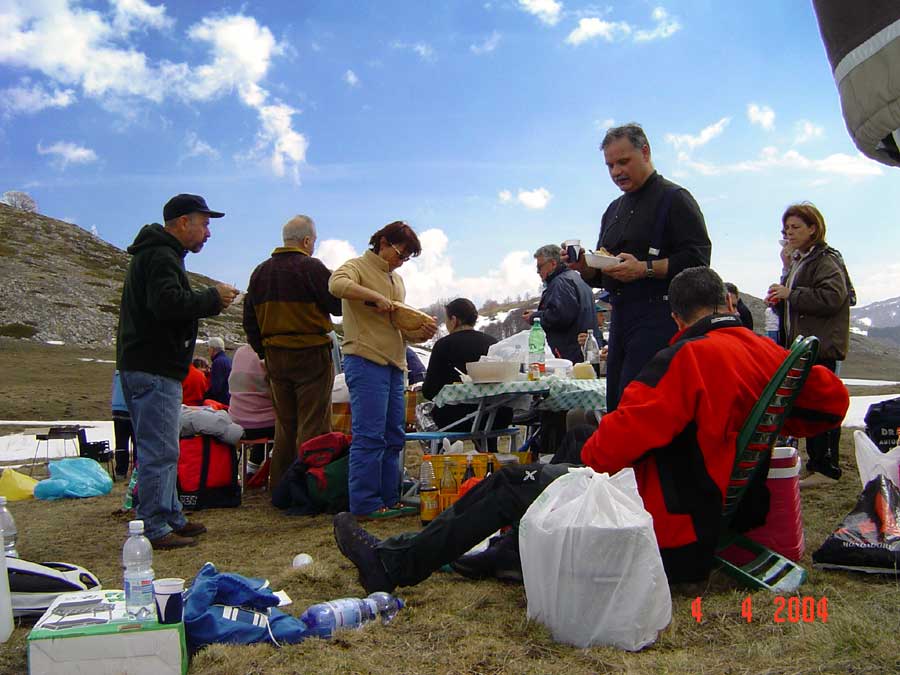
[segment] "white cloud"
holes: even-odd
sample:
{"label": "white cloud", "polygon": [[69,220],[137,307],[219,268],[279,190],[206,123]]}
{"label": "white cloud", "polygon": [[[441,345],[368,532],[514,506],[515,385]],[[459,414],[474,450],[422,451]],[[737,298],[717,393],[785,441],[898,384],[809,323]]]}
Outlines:
{"label": "white cloud", "polygon": [[358,86],[360,82],[358,77],[353,70],[348,69],[344,75],[344,80],[350,87],[354,87]]}
{"label": "white cloud", "polygon": [[470,45],[470,51],[477,55],[481,55],[493,52],[497,47],[501,40],[501,34],[494,30],[491,35],[484,40],[481,44],[474,44]]}
{"label": "white cloud", "polygon": [[836,153],[821,159],[808,158],[795,150],[781,152],[774,146],[764,147],[757,159],[740,161],[732,164],[719,165],[694,160],[685,152],[681,152],[678,158],[681,165],[699,174],[709,176],[736,173],[757,173],[775,170],[789,169],[796,172],[806,172],[830,176],[835,175],[853,179],[861,179],[883,174],[882,165],[866,157],[860,153],[849,155],[842,153]]}
{"label": "white cloud", "polygon": [[269,92],[260,86],[270,67],[272,59],[286,52],[267,27],[259,25],[254,18],[238,14],[205,18],[188,30],[187,37],[194,41],[208,44],[212,61],[196,66],[163,60],[153,63],[147,55],[134,49],[123,26],[132,29],[139,27],[164,28],[172,25],[163,5],[153,6],[143,0],[120,0],[113,2],[111,12],[105,13],[80,7],[72,0],[29,2],[22,0],[4,0],[4,13],[0,19],[0,64],[38,71],[61,87],[81,87],[82,97],[96,98],[103,105],[114,110],[136,109],[132,98],[146,99],[158,103],[166,96],[177,97],[185,101],[206,100],[237,94],[241,102],[256,111],[260,125],[255,146],[244,156],[255,157],[265,154],[276,176],[289,175],[298,183],[300,165],[305,162],[306,138],[292,128],[292,116],[299,111],[279,101],[269,101]]}
{"label": "white cloud", "polygon": [[185,142],[187,151],[183,158],[187,158],[206,156],[212,159],[218,159],[220,155],[218,151],[206,142],[199,138],[197,134],[192,131],[188,131],[185,138]]}
{"label": "white cloud", "polygon": [[623,39],[629,36],[632,30],[630,25],[625,22],[609,22],[595,17],[579,19],[579,26],[569,34],[565,41],[569,44],[577,46],[586,41],[599,38],[609,42],[619,39]]}
{"label": "white cloud", "polygon": [[528,209],[536,210],[540,210],[544,209],[552,198],[552,194],[546,188],[540,187],[530,191],[520,189],[517,196],[518,201]]}
{"label": "white cloud", "polygon": [[407,43],[400,41],[395,41],[391,43],[391,48],[399,50],[410,50],[417,54],[422,61],[435,61],[435,53],[433,48],[430,44],[421,41],[414,43]]}
{"label": "white cloud", "polygon": [[705,144],[722,133],[730,121],[731,117],[724,117],[717,122],[702,129],[698,135],[666,133],[665,140],[677,149],[685,148],[690,151]]}
{"label": "white cloud", "polygon": [[598,130],[605,132],[609,129],[615,126],[616,122],[613,118],[608,118],[604,119],[595,121],[595,125]]}
{"label": "white cloud", "polygon": [[824,134],[824,128],[809,121],[804,119],[797,122],[795,126],[796,130],[794,144],[801,144],[817,138],[821,138]]}
{"label": "white cloud", "polygon": [[769,106],[763,105],[761,106],[755,103],[750,103],[747,107],[747,115],[749,120],[752,124],[756,124],[767,130],[772,130],[774,127],[775,113]]}
{"label": "white cloud", "polygon": [[174,20],[165,14],[166,10],[165,5],[152,6],[143,0],[110,0],[110,4],[114,7],[113,27],[126,33],[145,26],[159,30],[170,28],[174,25]]}
{"label": "white cloud", "polygon": [[355,248],[346,240],[330,239],[326,239],[318,242],[316,247],[315,256],[320,259],[327,268],[334,270],[348,260],[359,256]]}
{"label": "white cloud", "polygon": [[535,16],[542,22],[547,25],[554,25],[559,22],[563,4],[554,0],[519,0],[519,7],[524,11]]}
{"label": "white cloud", "polygon": [[662,7],[656,7],[651,14],[652,19],[657,23],[651,30],[644,29],[635,31],[633,39],[637,42],[643,42],[668,38],[681,29],[681,25],[677,18],[670,17],[667,11]]}
{"label": "white cloud", "polygon": [[41,84],[30,85],[30,81],[26,79],[17,86],[0,91],[0,105],[6,113],[13,114],[21,113],[32,114],[48,108],[63,108],[72,104],[77,100],[73,89],[62,89],[55,87],[50,92]]}
{"label": "white cloud", "polygon": [[[531,210],[542,210],[547,206],[553,195],[545,187],[539,187],[532,190],[519,189],[515,199],[522,205]],[[514,199],[511,190],[505,189],[498,192],[498,198],[501,203],[510,203]]]}
{"label": "white cloud", "polygon": [[[514,251],[506,253],[495,268],[480,276],[458,277],[455,271],[453,258],[448,254],[449,239],[442,229],[432,228],[418,233],[422,248],[422,255],[405,263],[399,270],[407,290],[406,303],[416,307],[424,307],[440,299],[450,299],[456,297],[468,297],[478,306],[488,299],[502,299],[521,295],[534,296],[539,292],[540,281],[535,272],[532,254],[526,251]],[[328,268],[334,270],[346,261],[359,255],[355,248],[345,240],[330,239],[319,242],[315,254]]]}
{"label": "white cloud", "polygon": [[69,164],[84,164],[93,162],[97,160],[97,154],[91,149],[79,146],[71,142],[60,141],[46,147],[38,142],[37,151],[40,155],[47,155],[51,156],[53,163],[63,169]]}
{"label": "white cloud", "polygon": [[677,18],[671,17],[663,7],[656,7],[650,15],[656,24],[650,29],[639,29],[624,21],[609,21],[595,17],[580,18],[577,28],[570,32],[566,39],[566,43],[576,46],[591,40],[600,39],[610,42],[632,38],[634,42],[647,42],[670,37],[681,29],[681,25]]}

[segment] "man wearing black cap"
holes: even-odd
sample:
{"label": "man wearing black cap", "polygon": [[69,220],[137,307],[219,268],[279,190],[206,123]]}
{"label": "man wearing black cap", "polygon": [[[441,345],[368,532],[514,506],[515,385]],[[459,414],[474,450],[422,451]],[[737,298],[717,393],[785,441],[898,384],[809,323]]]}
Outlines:
{"label": "man wearing black cap", "polygon": [[145,534],[157,550],[196,545],[196,537],[207,530],[201,523],[189,523],[183,514],[176,487],[179,450],[179,419],[182,394],[181,383],[187,373],[194,351],[199,318],[216,315],[229,306],[238,293],[231,285],[221,284],[198,291],[192,289],[185,270],[184,258],[188,251],[198,253],[210,236],[209,219],[223,217],[224,213],[210,210],[203,198],[197,195],[179,194],[166,203],[163,213],[165,225],[145,224],[128,250],[132,256],[123,287],[117,338],[117,364],[128,409],[133,423],[139,469],[137,517],[144,521]]}

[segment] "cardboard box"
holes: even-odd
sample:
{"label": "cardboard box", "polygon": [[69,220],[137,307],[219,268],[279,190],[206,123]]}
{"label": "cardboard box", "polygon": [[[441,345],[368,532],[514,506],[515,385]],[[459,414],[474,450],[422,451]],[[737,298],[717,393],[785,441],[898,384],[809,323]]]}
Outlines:
{"label": "cardboard box", "polygon": [[119,590],[77,592],[62,594],[55,600],[35,625],[27,639],[29,671],[32,675],[78,674],[105,675],[183,675],[187,672],[188,662],[184,630],[184,624],[159,624],[156,620],[141,622],[127,619],[124,592]]}

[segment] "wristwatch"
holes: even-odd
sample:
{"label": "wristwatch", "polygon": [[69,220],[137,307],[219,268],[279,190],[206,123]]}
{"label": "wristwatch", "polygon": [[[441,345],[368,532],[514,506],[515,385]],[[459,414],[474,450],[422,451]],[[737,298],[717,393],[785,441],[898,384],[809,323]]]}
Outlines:
{"label": "wristwatch", "polygon": [[647,269],[645,274],[646,278],[651,279],[655,277],[655,272],[653,268],[651,260],[647,260],[646,265]]}

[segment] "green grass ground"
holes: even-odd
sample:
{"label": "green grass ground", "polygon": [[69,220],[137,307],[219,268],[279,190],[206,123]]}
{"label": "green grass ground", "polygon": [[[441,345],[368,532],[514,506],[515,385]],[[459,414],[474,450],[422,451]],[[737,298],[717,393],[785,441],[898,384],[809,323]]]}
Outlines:
{"label": "green grass ground", "polygon": [[[792,622],[786,610],[777,614],[776,599],[766,592],[748,593],[717,572],[707,583],[673,586],[673,621],[656,644],[637,654],[608,648],[576,649],[553,641],[545,628],[527,620],[524,587],[489,581],[475,582],[440,572],[418,586],[397,591],[408,605],[391,624],[345,633],[330,641],[313,640],[280,649],[269,646],[215,646],[198,653],[191,665],[191,674],[298,673],[457,673],[461,674],[596,673],[891,673],[900,670],[897,637],[900,626],[900,587],[894,578],[812,569],[809,555],[853,505],[860,487],[852,460],[848,433],[843,444],[845,477],[836,485],[803,495],[807,553],[803,561],[811,573],[799,596],[827,600],[829,614],[810,623]],[[286,590],[295,602],[289,610],[298,616],[307,605],[326,599],[362,595],[354,570],[333,544],[330,516],[289,517],[272,508],[265,493],[248,494],[241,508],[209,511],[196,514],[211,530],[194,549],[155,553],[156,575],[191,578],[205,561],[213,561],[220,570],[270,578],[273,588]],[[124,483],[117,483],[109,497],[46,503],[29,501],[12,504],[20,533],[20,554],[30,560],[63,560],[82,564],[96,573],[106,587],[121,587],[120,550],[125,537],[126,518],[112,514],[121,504]],[[0,651],[0,673],[23,673],[26,669],[25,638],[29,628],[23,624]],[[417,527],[416,517],[374,524],[370,529],[380,537]],[[299,571],[290,566],[294,554],[308,552],[315,562]],[[751,596],[754,620],[748,623],[742,613],[742,603]],[[691,607],[698,596],[702,603],[702,620],[697,623]]]}
{"label": "green grass ground", "polygon": [[[807,554],[802,561],[811,574],[799,596],[828,600],[828,621],[777,623],[773,596],[763,592],[752,593],[753,621],[748,623],[740,611],[748,593],[717,572],[707,583],[673,587],[673,621],[654,646],[633,654],[609,648],[577,649],[554,642],[543,627],[527,620],[524,587],[489,581],[474,582],[441,572],[421,584],[398,592],[408,604],[391,624],[341,634],[332,641],[313,640],[279,649],[266,645],[208,647],[191,662],[190,675],[297,674],[428,674],[493,675],[620,673],[900,673],[900,584],[893,578],[812,569],[810,555],[855,503],[860,487],[853,459],[851,434],[845,432],[842,442],[844,477],[837,485],[803,494]],[[211,529],[194,549],[156,553],[154,564],[157,576],[192,577],[206,560],[214,562],[220,570],[270,578],[273,588],[286,590],[295,603],[288,609],[297,616],[310,604],[327,599],[362,595],[353,566],[334,547],[330,517],[288,517],[271,507],[265,493],[248,494],[242,508],[208,511],[195,516]],[[0,372],[5,373],[0,393],[0,419],[104,419],[107,413],[111,365],[79,358],[110,359],[110,352],[49,347],[0,338]],[[121,587],[120,553],[126,534],[126,518],[113,514],[121,504],[125,484],[116,482],[111,495],[94,499],[15,503],[11,506],[19,528],[19,550],[24,559],[70,561],[90,568],[107,587]],[[27,673],[25,640],[29,627],[22,624],[0,650],[0,673]],[[418,527],[416,517],[373,524],[370,530],[381,537]],[[299,571],[291,568],[291,559],[302,551],[311,554],[315,563]],[[699,596],[704,617],[698,623],[692,614],[692,604]]]}

